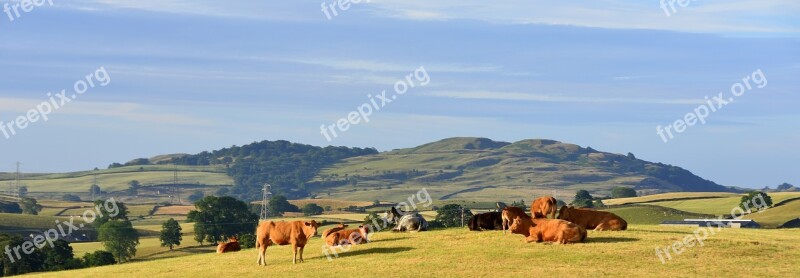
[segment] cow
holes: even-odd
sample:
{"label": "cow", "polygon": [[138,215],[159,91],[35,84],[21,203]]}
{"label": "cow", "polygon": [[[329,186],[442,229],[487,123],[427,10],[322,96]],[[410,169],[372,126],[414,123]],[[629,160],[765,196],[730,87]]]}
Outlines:
{"label": "cow", "polygon": [[383,214],[384,221],[389,223],[396,224],[396,228],[393,228],[393,232],[417,231],[426,231],[428,227],[428,223],[423,216],[416,212],[404,212],[401,214],[394,206],[388,211]]}
{"label": "cow", "polygon": [[259,253],[257,264],[266,266],[266,249],[270,244],[285,245],[291,244],[294,256],[293,260],[293,264],[297,263],[298,248],[299,250],[299,262],[303,263],[303,251],[306,244],[312,237],[317,235],[317,230],[319,225],[316,221],[312,220],[309,222],[300,221],[286,222],[278,222],[268,221],[260,223],[257,229],[256,247]]}
{"label": "cow", "polygon": [[232,236],[229,238],[229,242],[225,243],[226,242],[219,243],[218,247],[217,248],[217,253],[219,254],[231,252],[237,252],[241,250],[241,247],[236,236]]}
{"label": "cow", "polygon": [[509,206],[511,207],[504,207],[501,213],[503,234],[504,233],[505,234],[513,220],[517,217],[520,216],[528,216],[523,209],[513,206]]}
{"label": "cow", "polygon": [[369,242],[369,229],[367,225],[363,225],[358,227],[358,229],[345,229],[339,230],[329,235],[326,239],[328,246],[347,245],[353,245],[364,244]]}
{"label": "cow", "polygon": [[574,223],[586,229],[592,229],[596,231],[603,231],[610,230],[614,231],[625,230],[627,229],[627,222],[623,219],[613,213],[588,209],[580,209],[564,206],[560,210],[558,219],[566,220]]}
{"label": "cow", "polygon": [[335,227],[328,229],[324,231],[323,232],[321,237],[324,239],[329,246],[334,246],[337,241],[338,243],[339,239],[337,232],[338,232],[345,229],[349,226],[343,223],[341,223]]}
{"label": "cow", "polygon": [[533,201],[531,205],[531,216],[535,218],[548,218],[549,215],[551,219],[556,219],[557,203],[556,198],[547,196],[545,197],[541,197]]}
{"label": "cow", "polygon": [[486,212],[488,213],[477,214],[472,216],[469,222],[468,226],[470,231],[493,230],[503,230],[502,218],[501,213],[497,212]]}
{"label": "cow", "polygon": [[526,235],[526,242],[541,242],[545,241],[563,244],[584,242],[587,236],[587,231],[582,227],[574,223],[563,220],[556,219],[536,218],[525,216],[520,216],[515,218],[510,228],[511,233]]}

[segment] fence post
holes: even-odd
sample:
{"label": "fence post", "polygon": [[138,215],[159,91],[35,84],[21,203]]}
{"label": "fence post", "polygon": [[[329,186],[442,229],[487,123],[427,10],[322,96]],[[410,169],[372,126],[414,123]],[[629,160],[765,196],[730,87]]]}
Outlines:
{"label": "fence post", "polygon": [[464,207],[462,207],[460,208],[461,212],[461,226],[463,229],[464,225]]}

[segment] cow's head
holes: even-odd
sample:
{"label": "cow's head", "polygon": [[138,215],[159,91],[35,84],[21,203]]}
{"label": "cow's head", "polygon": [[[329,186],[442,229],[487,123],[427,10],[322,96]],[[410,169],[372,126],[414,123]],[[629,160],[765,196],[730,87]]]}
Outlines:
{"label": "cow's head", "polygon": [[366,240],[366,242],[369,242],[369,225],[362,225],[358,228],[362,238]]}
{"label": "cow's head", "polygon": [[230,242],[238,242],[238,238],[235,236],[230,236],[229,239]]}
{"label": "cow's head", "polygon": [[343,223],[339,223],[337,227],[336,225],[336,228],[340,228],[343,229],[348,227],[348,225]]}
{"label": "cow's head", "polygon": [[388,210],[382,214],[382,218],[384,222],[388,223],[393,225],[396,224],[399,219],[399,214],[393,206],[392,209]]}
{"label": "cow's head", "polygon": [[522,218],[518,215],[512,222],[512,223],[509,228],[509,231],[516,234],[524,234],[528,233],[528,229],[530,228],[530,225],[525,225]]}
{"label": "cow's head", "polygon": [[314,220],[309,221],[311,222],[304,222],[303,229],[304,234],[310,239],[312,237],[317,235],[317,230],[319,226],[319,224]]}
{"label": "cow's head", "polygon": [[557,219],[566,220],[570,215],[570,208],[566,206],[562,206],[559,212]]}

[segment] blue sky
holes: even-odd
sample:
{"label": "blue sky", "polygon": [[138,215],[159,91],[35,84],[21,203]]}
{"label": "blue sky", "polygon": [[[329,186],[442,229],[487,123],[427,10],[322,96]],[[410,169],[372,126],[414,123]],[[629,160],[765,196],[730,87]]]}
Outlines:
{"label": "blue sky", "polygon": [[[165,153],[193,153],[256,141],[281,139],[308,144],[371,147],[386,150],[413,146],[453,136],[476,136],[508,141],[536,138],[554,139],[617,153],[633,152],[638,158],[681,166],[705,178],[730,186],[760,187],[787,182],[800,184],[795,165],[800,154],[800,114],[795,106],[800,103],[800,4],[796,1],[697,1],[666,14],[657,1],[460,1],[374,0],[357,4],[329,20],[321,10],[321,1],[230,1],[54,0],[54,7],[47,4],[12,20],[0,13],[0,121],[8,123],[49,98],[46,93],[71,88],[76,81],[104,66],[112,79],[108,86],[96,87],[49,116],[49,121],[34,123],[7,140],[0,133],[0,171],[13,171],[15,161],[21,161],[25,172],[45,172],[82,170]],[[428,86],[415,88],[374,114],[370,122],[354,125],[329,144],[320,133],[320,124],[330,125],[370,99],[422,65],[432,78]],[[751,90],[708,118],[708,124],[692,126],[665,144],[656,133],[656,126],[671,124],[704,102],[704,98],[722,92],[760,68],[769,82],[765,88]]]}

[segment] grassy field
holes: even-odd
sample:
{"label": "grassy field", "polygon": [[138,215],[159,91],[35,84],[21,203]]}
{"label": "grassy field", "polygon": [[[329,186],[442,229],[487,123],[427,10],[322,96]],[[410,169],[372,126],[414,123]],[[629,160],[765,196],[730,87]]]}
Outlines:
{"label": "grassy field", "polygon": [[601,210],[614,213],[626,220],[630,224],[647,224],[656,225],[661,223],[666,220],[681,220],[689,218],[703,218],[712,217],[712,215],[700,214],[687,212],[664,207],[649,205],[629,205],[629,206],[605,209]]}
{"label": "grassy field", "polygon": [[[720,198],[704,199],[680,200],[671,201],[653,202],[647,204],[662,206],[672,208],[689,212],[719,215],[730,215],[733,208],[738,207],[741,197],[737,195],[738,196]],[[769,193],[775,204],[788,199],[800,198],[800,192],[787,192],[783,193]]]}
{"label": "grassy field", "polygon": [[609,205],[618,205],[660,201],[665,201],[679,199],[704,198],[729,197],[737,195],[733,193],[717,192],[673,192],[671,193],[664,193],[638,197],[622,198],[603,200],[604,204]]}
{"label": "grassy field", "polygon": [[0,232],[10,231],[14,231],[22,229],[32,229],[43,230],[54,228],[56,227],[56,220],[64,220],[67,218],[41,215],[14,214],[4,213],[0,213]]}
{"label": "grassy field", "polygon": [[291,251],[289,247],[270,247],[267,252],[268,267],[256,266],[257,253],[253,248],[230,254],[203,254],[71,271],[27,275],[33,277],[261,277],[344,277],[356,274],[380,277],[401,277],[422,276],[445,277],[494,277],[500,274],[509,277],[590,277],[607,276],[630,277],[695,277],[699,276],[720,277],[794,277],[800,270],[795,260],[800,254],[800,230],[773,230],[727,229],[708,237],[702,246],[687,248],[679,255],[675,254],[663,264],[655,254],[655,248],[668,246],[692,233],[693,228],[638,225],[625,232],[589,232],[587,243],[567,245],[524,243],[521,235],[503,235],[500,231],[470,232],[465,229],[451,229],[417,233],[400,233],[382,232],[373,235],[372,243],[356,246],[328,262],[322,250],[323,241],[318,238],[312,239],[305,251],[306,263],[291,265]]}
{"label": "grassy field", "polygon": [[[132,166],[96,171],[98,183],[104,191],[116,191],[128,188],[128,183],[132,180],[138,180],[145,186],[155,184],[169,184],[173,182],[173,174],[174,166],[166,165],[151,165],[149,166]],[[86,192],[93,181],[95,170],[69,173],[36,175],[23,179],[22,183],[28,187],[29,192],[35,193],[40,192],[64,192],[81,193]],[[178,166],[179,182],[183,184],[228,185],[233,185],[232,179],[224,173],[224,168],[208,166]]]}
{"label": "grassy field", "polygon": [[795,200],[780,206],[776,207],[757,213],[744,216],[743,219],[753,219],[764,227],[773,228],[777,227],[793,219],[800,218],[800,200]]}

